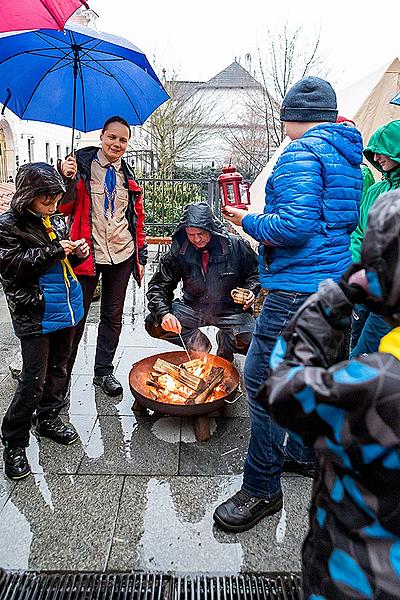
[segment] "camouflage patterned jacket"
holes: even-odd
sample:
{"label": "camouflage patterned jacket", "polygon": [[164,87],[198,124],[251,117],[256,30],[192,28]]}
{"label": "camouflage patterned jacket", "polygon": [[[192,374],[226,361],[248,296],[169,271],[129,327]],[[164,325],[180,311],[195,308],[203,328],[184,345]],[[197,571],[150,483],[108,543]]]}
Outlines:
{"label": "camouflage patterned jacket", "polygon": [[258,399],[267,405],[276,423],[302,437],[306,444],[314,446],[320,465],[319,478],[314,482],[312,505],[310,511],[310,530],[303,547],[303,580],[304,598],[308,600],[357,600],[366,599],[387,600],[400,599],[400,360],[400,328],[395,329],[381,342],[381,349],[390,351],[375,353],[331,366],[345,327],[352,305],[337,284],[330,282],[318,293],[309,298],[278,341],[271,357],[272,376],[260,391]]}

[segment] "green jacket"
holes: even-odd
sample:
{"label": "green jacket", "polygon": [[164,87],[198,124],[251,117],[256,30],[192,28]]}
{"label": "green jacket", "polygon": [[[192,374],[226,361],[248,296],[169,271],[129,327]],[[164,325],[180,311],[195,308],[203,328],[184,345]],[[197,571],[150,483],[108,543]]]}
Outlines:
{"label": "green jacket", "polygon": [[[396,189],[400,188],[400,120],[395,120],[378,128],[371,137],[367,146],[364,151],[364,156],[383,176],[382,180],[363,190],[363,194],[360,206],[360,219],[357,227],[351,237],[351,246],[352,258],[354,262],[359,262],[361,258],[361,247],[365,232],[369,210],[379,195],[392,189]],[[387,172],[383,171],[379,164],[374,161],[374,153],[387,155],[393,160],[399,163],[399,167]]]}

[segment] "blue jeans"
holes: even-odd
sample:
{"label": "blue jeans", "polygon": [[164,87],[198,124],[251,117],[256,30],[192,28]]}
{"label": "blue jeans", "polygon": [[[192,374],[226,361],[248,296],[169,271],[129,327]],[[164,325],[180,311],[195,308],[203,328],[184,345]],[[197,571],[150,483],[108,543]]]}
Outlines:
{"label": "blue jeans", "polygon": [[363,305],[355,305],[352,318],[352,329],[351,350],[350,359],[363,354],[369,354],[378,351],[379,344],[382,337],[386,335],[391,329],[388,323],[381,316],[369,311],[369,309]]}
{"label": "blue jeans", "polygon": [[244,378],[248,399],[251,424],[251,434],[248,452],[244,468],[244,475],[242,488],[254,496],[267,499],[275,496],[281,492],[280,478],[285,457],[303,463],[314,463],[316,459],[313,451],[289,435],[285,448],[284,443],[286,431],[272,421],[265,407],[255,400],[258,389],[267,379],[269,372],[269,359],[276,340],[288,322],[309,295],[304,293],[281,291],[270,291],[265,299],[261,314],[257,319],[254,334],[246,358],[244,372]]}

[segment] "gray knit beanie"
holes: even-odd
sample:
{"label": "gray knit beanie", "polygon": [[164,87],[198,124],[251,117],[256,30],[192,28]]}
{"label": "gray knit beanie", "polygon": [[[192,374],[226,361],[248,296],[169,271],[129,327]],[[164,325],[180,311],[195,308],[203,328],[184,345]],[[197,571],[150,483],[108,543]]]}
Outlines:
{"label": "gray knit beanie", "polygon": [[307,76],[296,83],[290,88],[283,100],[280,116],[281,121],[312,122],[335,122],[338,114],[337,109],[337,102],[335,92],[330,83],[318,77],[311,76]]}

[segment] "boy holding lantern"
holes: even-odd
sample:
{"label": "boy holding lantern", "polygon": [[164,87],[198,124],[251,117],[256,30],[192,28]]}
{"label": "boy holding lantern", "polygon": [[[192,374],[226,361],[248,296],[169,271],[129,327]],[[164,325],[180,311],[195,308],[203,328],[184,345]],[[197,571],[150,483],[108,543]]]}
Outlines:
{"label": "boy holding lantern", "polygon": [[244,478],[241,490],[217,508],[213,516],[218,526],[226,530],[239,532],[250,529],[263,518],[279,511],[282,507],[281,474],[284,469],[311,476],[315,473],[315,453],[290,435],[284,448],[285,430],[273,422],[264,406],[255,400],[257,392],[269,375],[269,357],[276,341],[286,324],[309,295],[317,291],[320,282],[329,277],[337,281],[351,263],[350,247],[350,235],[357,225],[362,187],[361,164],[362,158],[362,138],[357,128],[336,124],[337,112],[336,94],[329,83],[317,77],[304,77],[289,90],[283,101],[280,119],[285,122],[286,133],[292,141],[281,154],[266,184],[266,200],[264,214],[250,214],[237,208],[229,208],[228,220],[237,225],[259,242],[259,266],[261,286],[269,291],[258,320],[246,360],[244,373],[251,420],[251,438],[244,469]]}

